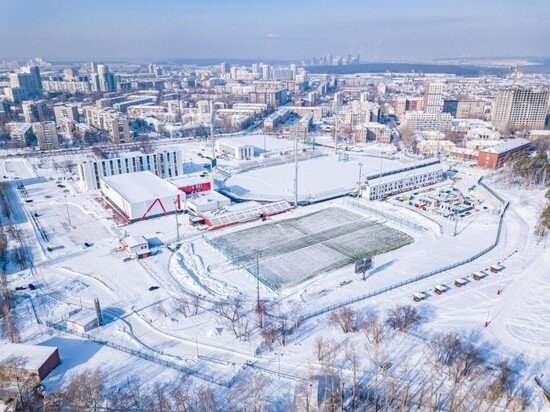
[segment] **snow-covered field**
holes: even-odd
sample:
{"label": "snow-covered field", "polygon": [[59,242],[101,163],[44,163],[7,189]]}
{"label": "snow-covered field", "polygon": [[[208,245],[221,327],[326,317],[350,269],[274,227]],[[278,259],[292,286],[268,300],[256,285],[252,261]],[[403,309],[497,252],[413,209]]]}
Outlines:
{"label": "snow-covered field", "polygon": [[[0,172],[10,184],[9,196],[15,222],[35,267],[22,269],[13,266],[9,273],[10,287],[36,285],[36,290],[17,291],[17,316],[22,342],[58,346],[63,363],[44,382],[46,388],[59,386],[74,372],[96,367],[105,368],[114,387],[124,385],[128,377],[138,374],[149,382],[171,382],[182,373],[171,368],[43,325],[46,320],[62,324],[70,311],[80,307],[92,309],[94,299],[98,297],[108,323],[90,331],[91,337],[138,351],[191,371],[200,372],[221,383],[243,381],[259,375],[269,379],[269,395],[274,404],[291,396],[304,379],[324,369],[313,351],[320,335],[342,349],[341,354],[354,348],[362,355],[361,377],[372,386],[372,362],[364,352],[362,332],[345,334],[324,315],[313,317],[295,329],[284,346],[277,344],[272,351],[266,349],[254,314],[257,292],[255,279],[204,240],[231,240],[232,256],[246,255],[248,264],[255,247],[266,250],[260,258],[260,272],[269,269],[276,276],[295,276],[301,283],[285,283],[277,292],[260,284],[260,298],[267,303],[274,322],[286,313],[289,320],[369,293],[473,256],[493,243],[497,235],[499,202],[479,186],[471,194],[488,206],[459,221],[455,235],[454,221],[403,206],[377,202],[376,207],[398,218],[415,222],[429,229],[419,234],[351,208],[342,199],[299,208],[264,222],[253,222],[206,235],[181,220],[180,241],[176,242],[176,224],[174,216],[161,217],[127,226],[119,226],[96,199],[100,193],[85,193],[68,172],[54,169],[49,161],[34,159],[0,160]],[[531,385],[534,376],[549,376],[550,340],[548,297],[550,293],[550,252],[547,239],[540,240],[532,233],[545,198],[543,190],[519,190],[489,178],[488,183],[511,204],[503,217],[500,241],[493,250],[471,262],[421,281],[394,289],[349,306],[361,314],[372,310],[382,314],[396,304],[412,304],[425,314],[425,321],[414,335],[396,333],[388,343],[386,358],[392,365],[387,376],[402,380],[406,369],[416,377],[429,369],[426,342],[434,333],[454,331],[468,334],[476,345],[492,348],[492,353],[505,357],[523,356],[525,363],[521,379]],[[413,242],[391,251],[380,250],[364,281],[351,265],[328,267],[335,262],[372,250],[374,229],[382,238],[405,232],[403,243]],[[358,164],[328,157],[342,176],[321,176],[322,165],[305,170],[314,160],[300,163],[301,184],[312,189],[340,185],[340,179],[357,179]],[[159,245],[157,254],[144,260],[125,262],[126,253],[120,249],[119,239],[128,234],[145,236]],[[243,304],[243,317],[248,323],[246,339],[236,337],[229,323],[219,315],[219,306],[238,297]],[[505,270],[458,288],[453,279],[470,275],[500,261]],[[459,166],[458,180],[453,185],[465,192],[484,172]],[[299,247],[285,249],[286,245],[314,238],[315,253],[292,256]],[[412,303],[412,293],[424,291],[429,297],[421,303]],[[444,284],[450,288],[443,295],[434,294],[434,286]],[[343,376],[353,376],[350,365],[342,366]],[[175,252],[165,247],[170,241],[180,245]],[[339,240],[345,239],[343,246],[334,239],[334,233],[341,228]],[[292,183],[277,175],[283,189]],[[279,260],[290,254],[293,267]],[[25,187],[25,197],[15,188],[21,182]],[[42,324],[38,324],[31,305],[31,301]],[[380,167],[379,158],[372,165],[373,171]],[[315,239],[326,231],[328,238]],[[324,219],[307,220],[313,215]],[[267,173],[264,168],[252,172]],[[160,286],[151,292],[149,286]]]}
{"label": "snow-covered field", "polygon": [[[350,155],[349,161],[340,161],[338,155],[330,155],[299,162],[298,169],[299,182],[298,186],[299,198],[303,200],[319,200],[333,193],[344,194],[357,189],[360,170],[362,181],[369,174],[396,168],[403,165],[399,162],[387,159],[358,155]],[[260,200],[268,200],[276,198],[293,198],[294,188],[294,164],[288,162],[287,164],[251,170],[233,175],[225,180],[224,184],[228,191],[242,198]]]}
{"label": "snow-covered field", "polygon": [[[241,266],[264,283],[276,289],[295,285],[321,273],[325,273],[351,264],[360,258],[371,257],[399,248],[414,241],[409,235],[387,226],[369,217],[359,215],[343,208],[329,207],[312,214],[255,227],[211,238],[209,242],[215,248],[219,250],[235,263]],[[258,255],[258,268],[256,268],[256,255]]]}

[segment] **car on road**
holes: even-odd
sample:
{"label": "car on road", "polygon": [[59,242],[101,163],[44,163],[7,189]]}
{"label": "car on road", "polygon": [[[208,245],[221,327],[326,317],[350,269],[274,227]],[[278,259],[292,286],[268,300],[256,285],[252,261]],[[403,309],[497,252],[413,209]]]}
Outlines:
{"label": "car on road", "polygon": [[161,287],[157,286],[150,286],[149,289],[149,291],[154,291],[159,289]]}
{"label": "car on road", "polygon": [[132,258],[131,257],[127,257],[123,259],[123,262],[128,262],[132,261]]}

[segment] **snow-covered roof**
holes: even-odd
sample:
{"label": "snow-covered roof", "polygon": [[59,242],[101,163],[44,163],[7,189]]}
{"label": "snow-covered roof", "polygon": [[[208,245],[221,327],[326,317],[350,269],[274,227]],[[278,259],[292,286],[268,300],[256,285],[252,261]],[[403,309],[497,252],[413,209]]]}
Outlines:
{"label": "snow-covered roof", "polygon": [[247,202],[228,207],[226,211],[222,213],[208,212],[203,213],[202,216],[208,221],[210,226],[214,228],[254,220],[260,218],[262,214],[271,215],[278,214],[292,209],[293,208],[286,200],[277,202],[262,204],[255,202]]}
{"label": "snow-covered roof", "polygon": [[516,139],[511,139],[504,142],[491,148],[485,149],[485,152],[501,154],[520,147],[531,144],[527,139],[518,138]]}
{"label": "snow-covered roof", "polygon": [[150,200],[154,198],[159,198],[175,196],[178,194],[178,188],[171,183],[163,179],[148,171],[129,173],[102,177],[103,182],[131,203],[135,203]]}
{"label": "snow-covered roof", "polygon": [[142,236],[130,236],[121,240],[121,241],[126,247],[131,248],[145,244],[148,245],[148,242],[146,238]]}
{"label": "snow-covered roof", "polygon": [[178,187],[200,184],[205,183],[210,181],[210,177],[203,177],[199,175],[188,175],[180,177],[173,179],[172,178],[169,182]]}
{"label": "snow-covered roof", "polygon": [[72,315],[67,319],[67,322],[75,324],[81,326],[85,326],[97,320],[97,315],[95,310],[84,308]]}
{"label": "snow-covered roof", "polygon": [[48,346],[21,344],[8,343],[6,344],[0,345],[0,365],[9,359],[14,357],[16,358],[20,358],[21,363],[20,368],[30,370],[36,370],[43,365],[46,361],[57,349],[56,347]]}
{"label": "snow-covered roof", "polygon": [[434,164],[420,167],[416,169],[409,170],[398,173],[380,177],[374,177],[368,178],[368,182],[369,186],[376,186],[380,184],[384,184],[399,181],[406,178],[415,176],[416,175],[425,174],[433,172],[443,171],[443,165],[440,163],[436,163]]}
{"label": "snow-covered roof", "polygon": [[230,200],[230,199],[223,195],[215,191],[211,190],[211,191],[202,192],[194,194],[188,195],[187,202],[198,206],[202,205],[206,205],[215,202],[226,202]]}
{"label": "snow-covered roof", "polygon": [[221,138],[216,141],[217,144],[221,145],[225,145],[231,147],[238,148],[249,147],[253,147],[253,145],[240,141],[236,139],[231,139]]}

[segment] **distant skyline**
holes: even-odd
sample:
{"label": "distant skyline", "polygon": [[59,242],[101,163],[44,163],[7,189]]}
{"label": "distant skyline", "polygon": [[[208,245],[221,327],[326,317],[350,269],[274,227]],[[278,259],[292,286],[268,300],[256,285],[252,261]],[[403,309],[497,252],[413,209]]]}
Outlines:
{"label": "distant skyline", "polygon": [[26,59],[38,56],[50,61],[96,60],[115,61],[150,61],[200,58],[215,59],[306,59],[323,55],[360,54],[362,60],[371,61],[392,59],[422,61],[452,57],[550,56],[550,0],[447,0],[396,0],[392,2],[356,0],[262,0],[200,0],[195,1],[175,0],[154,1],[136,0],[72,0],[0,0],[0,59]]}

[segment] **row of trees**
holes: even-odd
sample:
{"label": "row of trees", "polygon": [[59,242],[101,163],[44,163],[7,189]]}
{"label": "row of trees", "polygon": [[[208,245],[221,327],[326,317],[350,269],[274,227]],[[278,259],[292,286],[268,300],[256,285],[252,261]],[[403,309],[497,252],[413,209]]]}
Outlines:
{"label": "row of trees", "polygon": [[[414,306],[406,305],[390,308],[384,316],[374,312],[358,313],[349,308],[338,309],[329,315],[329,322],[340,329],[345,334],[358,333],[347,346],[322,336],[317,337],[314,344],[314,358],[321,364],[316,374],[324,376],[325,392],[322,397],[325,410],[336,411],[346,405],[352,410],[406,410],[419,408],[426,410],[489,410],[500,407],[509,410],[523,410],[529,407],[534,400],[531,388],[522,383],[525,365],[520,358],[504,359],[485,343],[478,342],[476,335],[463,333],[440,333],[428,339],[416,335],[415,331],[425,318]],[[305,384],[302,388],[302,400],[312,396]],[[409,364],[414,358],[414,365]]]}

